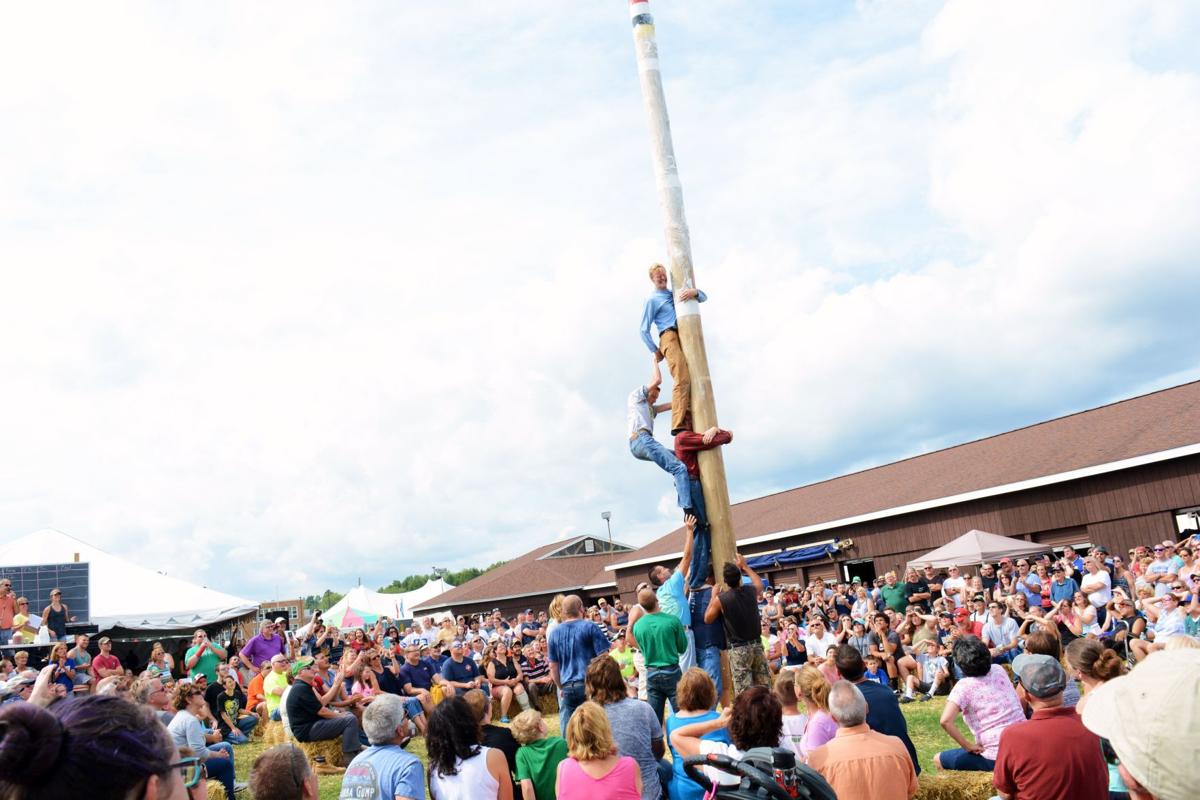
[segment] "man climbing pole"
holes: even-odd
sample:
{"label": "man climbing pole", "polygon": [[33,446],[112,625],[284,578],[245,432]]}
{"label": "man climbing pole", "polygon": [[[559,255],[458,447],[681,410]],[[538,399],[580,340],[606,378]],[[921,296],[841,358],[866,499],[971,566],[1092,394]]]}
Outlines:
{"label": "man climbing pole", "polygon": [[[680,343],[674,296],[668,286],[668,276],[665,267],[660,264],[653,264],[648,271],[655,290],[645,303],[640,331],[642,339],[658,361],[666,358],[673,383],[671,407],[672,411],[671,435],[675,435],[681,431],[691,429],[691,404],[690,375],[687,362]],[[682,302],[695,299],[699,302],[705,302],[707,298],[704,292],[692,287],[684,287],[678,291],[678,299]],[[655,344],[650,333],[652,323],[659,329],[659,343]]]}
{"label": "man climbing pole", "polygon": [[635,389],[629,396],[627,416],[631,454],[636,458],[654,463],[673,476],[676,487],[678,505],[685,510],[692,506],[692,501],[688,471],[682,461],[656,440],[653,430],[657,413],[673,408],[671,403],[654,405],[659,396],[662,377],[657,358],[652,361],[652,377],[648,384]]}
{"label": "man climbing pole", "polygon": [[688,473],[691,507],[686,511],[697,518],[694,535],[692,567],[688,577],[688,588],[694,591],[703,587],[709,571],[711,556],[711,542],[698,461],[698,453],[732,442],[733,436],[731,431],[713,426],[703,433],[686,430],[677,433],[674,440],[675,455],[684,465]]}

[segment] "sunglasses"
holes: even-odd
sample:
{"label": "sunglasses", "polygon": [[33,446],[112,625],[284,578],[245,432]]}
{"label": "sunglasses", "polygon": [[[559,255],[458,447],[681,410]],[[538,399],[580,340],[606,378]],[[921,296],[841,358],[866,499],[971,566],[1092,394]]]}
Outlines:
{"label": "sunglasses", "polygon": [[189,789],[198,785],[204,773],[204,766],[202,761],[197,757],[186,757],[177,762],[170,765],[170,769],[179,769],[185,788]]}

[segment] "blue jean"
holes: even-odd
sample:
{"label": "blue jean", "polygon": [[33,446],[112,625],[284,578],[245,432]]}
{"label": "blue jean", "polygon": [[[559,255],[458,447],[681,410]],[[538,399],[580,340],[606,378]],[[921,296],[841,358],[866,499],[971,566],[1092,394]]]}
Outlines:
{"label": "blue jean", "polygon": [[669,450],[662,445],[647,431],[643,429],[630,443],[630,450],[634,457],[646,461],[651,461],[673,476],[677,493],[677,503],[682,510],[692,506],[689,478],[685,465]]}
{"label": "blue jean", "polygon": [[989,772],[994,770],[995,762],[980,755],[969,752],[961,748],[954,748],[936,754],[942,770],[974,771]]}
{"label": "blue jean", "polygon": [[687,649],[680,655],[679,664],[679,669],[684,672],[697,665],[697,658],[695,646],[694,633],[690,627],[685,628],[685,635],[687,642]]}
{"label": "blue jean", "polygon": [[235,800],[234,780],[235,774],[233,751],[232,745],[227,742],[220,742],[206,746],[212,754],[223,750],[227,755],[210,756],[204,761],[209,777],[220,782],[224,787],[228,800]]}
{"label": "blue jean", "polygon": [[560,729],[565,737],[568,722],[576,709],[587,700],[584,681],[581,680],[563,684],[559,698],[560,712]]}
{"label": "blue jean", "polygon": [[676,689],[682,674],[679,667],[669,667],[665,668],[647,668],[647,701],[655,713],[656,719],[662,721],[665,706],[668,701],[673,711],[677,709],[676,698]]}
{"label": "blue jean", "polygon": [[10,643],[12,638],[13,630],[12,628],[0,628],[0,645],[6,645]]}
{"label": "blue jean", "polygon": [[255,728],[259,720],[258,716],[252,715],[237,719],[235,722],[236,727],[225,736],[225,740],[233,744],[243,744],[249,742],[249,737]]}
{"label": "blue jean", "polygon": [[704,586],[711,559],[711,539],[702,487],[698,479],[689,478],[689,490],[692,504],[690,511],[698,519],[693,534],[693,556],[687,579],[690,590],[696,590]]}
{"label": "blue jean", "polygon": [[707,673],[715,684],[717,697],[721,698],[722,688],[722,679],[720,649],[716,646],[708,646],[696,649],[697,665]]}

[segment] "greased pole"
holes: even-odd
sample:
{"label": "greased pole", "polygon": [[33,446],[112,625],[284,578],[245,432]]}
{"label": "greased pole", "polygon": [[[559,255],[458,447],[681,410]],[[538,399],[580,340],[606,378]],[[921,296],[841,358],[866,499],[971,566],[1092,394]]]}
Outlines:
{"label": "greased pole", "polygon": [[[694,429],[701,432],[718,423],[700,315],[700,305],[696,300],[678,301],[677,293],[682,287],[696,287],[689,235],[661,77],[654,25],[647,0],[630,0],[635,50],[643,97],[651,134],[651,146],[660,206],[664,217],[667,249],[681,345],[687,361],[691,378],[691,409]],[[736,545],[731,520],[727,485],[721,447],[698,453],[706,509],[711,532],[714,570],[719,583],[723,564],[733,560]]]}

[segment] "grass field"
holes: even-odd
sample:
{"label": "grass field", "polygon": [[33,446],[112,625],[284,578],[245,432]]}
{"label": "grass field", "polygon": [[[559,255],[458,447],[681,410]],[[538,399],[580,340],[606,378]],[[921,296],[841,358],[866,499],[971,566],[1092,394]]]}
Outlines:
{"label": "grass field", "polygon": [[[912,703],[901,706],[908,722],[910,736],[917,750],[922,769],[933,771],[933,755],[941,750],[956,746],[939,726],[939,719],[945,704],[945,698],[935,698],[925,703]],[[247,780],[253,761],[266,747],[259,742],[255,741],[235,748],[236,769],[238,780]],[[335,800],[339,796],[341,777],[335,775],[319,777],[321,800]],[[427,764],[424,738],[413,738],[407,749]],[[558,715],[545,716],[547,726],[552,734],[558,734]],[[960,720],[960,729],[966,730]]]}

